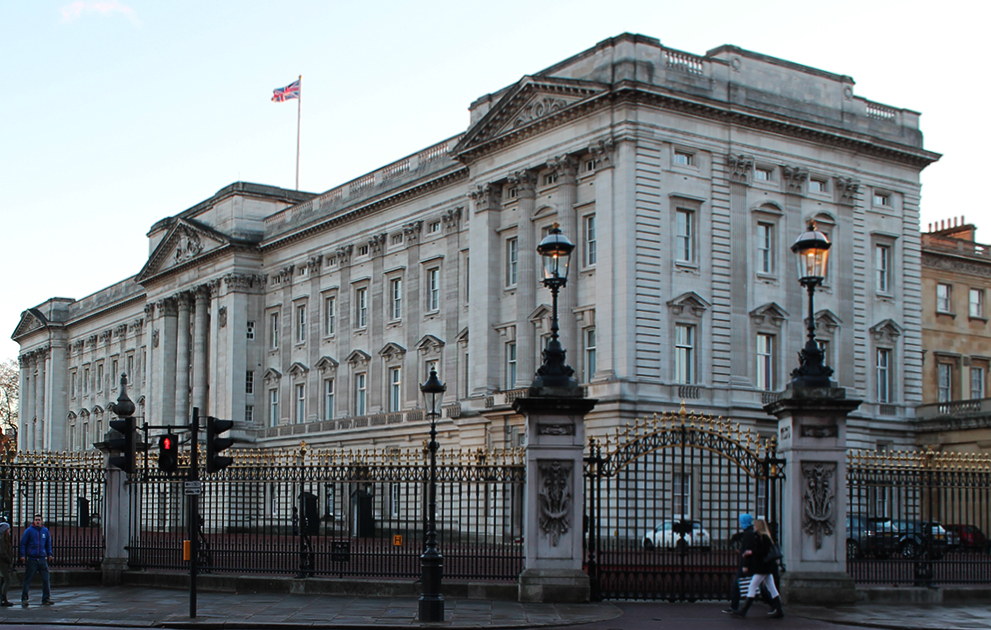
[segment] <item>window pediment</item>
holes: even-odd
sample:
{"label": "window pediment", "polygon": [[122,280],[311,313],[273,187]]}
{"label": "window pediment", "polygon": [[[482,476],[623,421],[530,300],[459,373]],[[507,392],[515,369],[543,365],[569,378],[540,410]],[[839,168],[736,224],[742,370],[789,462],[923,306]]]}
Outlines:
{"label": "window pediment", "polygon": [[324,356],[316,363],[316,367],[321,373],[336,372],[339,365],[337,361],[330,357]]}
{"label": "window pediment", "polygon": [[834,313],[828,309],[822,309],[814,314],[816,327],[823,329],[826,333],[831,334],[842,324],[842,320]]}
{"label": "window pediment", "polygon": [[422,337],[415,347],[415,349],[424,354],[433,351],[439,351],[446,344],[441,340],[433,335],[427,334]]}
{"label": "window pediment", "polygon": [[291,377],[295,378],[299,378],[305,376],[309,372],[309,368],[300,362],[294,362],[291,366],[288,372]]}
{"label": "window pediment", "polygon": [[360,365],[366,365],[370,359],[370,355],[361,350],[356,349],[351,352],[346,359],[346,362],[353,367]]}
{"label": "window pediment", "polygon": [[279,382],[282,376],[281,372],[273,368],[269,368],[263,375],[263,379],[266,384],[273,384]]}
{"label": "window pediment", "polygon": [[668,301],[667,305],[674,315],[681,315],[685,313],[700,317],[711,307],[710,303],[693,291],[690,291]]}
{"label": "window pediment", "polygon": [[389,342],[379,351],[379,355],[385,359],[388,360],[405,355],[406,349],[394,342]]}
{"label": "window pediment", "polygon": [[789,316],[788,312],[775,302],[771,302],[757,307],[750,312],[750,316],[757,325],[772,325],[777,328],[780,328],[782,324]]}
{"label": "window pediment", "polygon": [[884,341],[893,342],[903,333],[904,329],[893,320],[889,319],[885,319],[869,329],[875,341]]}

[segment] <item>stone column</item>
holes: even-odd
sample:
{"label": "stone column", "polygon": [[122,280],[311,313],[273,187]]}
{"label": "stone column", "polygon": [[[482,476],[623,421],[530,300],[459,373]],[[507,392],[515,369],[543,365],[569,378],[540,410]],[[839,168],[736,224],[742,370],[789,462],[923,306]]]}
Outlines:
{"label": "stone column", "polygon": [[583,513],[584,509],[583,454],[585,438],[584,416],[591,411],[597,401],[581,397],[581,390],[575,382],[573,387],[531,387],[527,397],[516,399],[513,409],[526,416],[526,500],[524,527],[525,567],[519,578],[519,602],[584,602],[590,599],[590,581],[583,569]]}
{"label": "stone column", "polygon": [[577,357],[582,345],[577,333],[577,322],[575,314],[579,290],[579,271],[581,267],[581,257],[584,253],[584,248],[581,242],[581,236],[574,209],[577,198],[577,183],[578,161],[574,156],[567,155],[556,158],[549,164],[557,175],[558,191],[560,202],[558,217],[559,227],[567,238],[577,245],[570,264],[571,268],[569,275],[569,290],[562,291],[559,296],[559,335],[563,347],[572,350],[572,362]]}
{"label": "stone column", "polygon": [[[616,376],[614,345],[618,343],[627,343],[627,338],[620,335],[619,330],[625,330],[616,319],[614,309],[619,276],[623,273],[624,260],[619,254],[625,245],[615,233],[615,225],[624,225],[615,215],[613,204],[616,147],[612,140],[599,142],[588,149],[596,163],[594,181],[597,240],[599,249],[594,279],[595,305],[595,322],[597,342],[596,355],[596,373],[592,377],[593,382],[609,381]],[[632,209],[622,209],[622,211],[632,214]]]}
{"label": "stone column", "polygon": [[[460,268],[460,229],[463,207],[456,207],[445,212],[442,216],[442,220],[446,243],[446,259],[444,263],[443,283],[442,316],[444,323],[445,346],[441,363],[442,377],[445,382],[450,384],[443,398],[445,403],[459,400],[458,355],[458,344],[454,342],[459,332],[458,328],[461,310],[460,290],[463,285],[463,272]],[[421,378],[418,374],[417,379]]]}
{"label": "stone column", "polygon": [[469,194],[474,206],[474,214],[469,223],[469,246],[470,258],[467,273],[471,291],[468,300],[469,353],[472,389],[469,393],[471,397],[483,397],[502,387],[503,349],[499,347],[498,333],[492,329],[490,317],[500,302],[502,287],[500,283],[500,268],[491,261],[500,259],[500,187],[493,184],[482,184]]}
{"label": "stone column", "polygon": [[160,371],[156,378],[156,387],[154,391],[154,402],[159,411],[154,420],[160,424],[186,424],[187,418],[177,418],[176,396],[177,386],[176,380],[177,368],[177,339],[178,335],[177,312],[177,302],[175,298],[168,298],[157,303],[159,328],[152,331],[153,366]]}
{"label": "stone column", "polygon": [[518,275],[516,331],[517,349],[517,377],[516,388],[528,387],[534,376],[536,356],[534,327],[528,318],[536,307],[536,287],[537,283],[536,262],[536,245],[532,219],[535,210],[536,194],[535,190],[537,177],[531,170],[521,170],[514,173],[509,183],[517,188],[518,208]]}
{"label": "stone column", "polygon": [[[420,340],[422,319],[421,305],[423,301],[420,286],[421,269],[420,258],[420,246],[423,220],[418,220],[404,225],[403,232],[406,245],[406,268],[404,280],[404,301],[403,324],[407,341],[407,349],[411,351]],[[406,353],[407,376],[404,377],[405,383],[404,399],[417,401],[420,395],[419,386],[425,379],[423,375],[418,352],[410,351]]]}
{"label": "stone column", "polygon": [[45,372],[48,353],[47,349],[35,350],[35,363],[36,367],[34,401],[34,411],[37,422],[35,425],[35,442],[36,446],[35,450],[43,450],[47,448],[48,444],[45,434],[50,428],[50,423],[45,423],[45,390],[44,386],[46,377]]}
{"label": "stone column", "polygon": [[786,461],[779,540],[787,570],[782,576],[781,591],[786,603],[830,605],[856,602],[855,584],[846,572],[846,417],[861,404],[860,400],[846,398],[844,387],[794,387],[790,384],[780,399],[765,406],[764,410],[778,418],[778,455]]}
{"label": "stone column", "polygon": [[210,299],[210,287],[206,285],[200,285],[195,292],[194,330],[192,343],[193,349],[192,380],[192,406],[199,408],[201,416],[208,415],[207,393],[208,389],[207,360],[208,330]]}
{"label": "stone column", "polygon": [[131,497],[129,487],[125,485],[127,473],[109,464],[110,453],[105,442],[99,442],[95,445],[104,453],[104,467],[106,476],[105,495],[105,520],[104,525],[105,547],[102,569],[102,585],[107,586],[120,585],[122,572],[126,570],[128,562],[129,522],[131,511]]}
{"label": "stone column", "polygon": [[[730,232],[732,240],[732,256],[730,296],[730,318],[732,330],[741,332],[750,330],[749,310],[752,270],[750,262],[750,230],[749,223],[752,217],[748,211],[748,189],[754,162],[753,158],[745,155],[728,155],[727,159],[726,174],[728,179],[730,219]],[[750,342],[737,341],[730,344],[730,380],[731,386],[749,389],[754,385],[749,373],[750,368],[753,364]],[[749,334],[744,332],[743,339],[747,339]],[[697,225],[694,229],[700,231],[701,226]]]}
{"label": "stone column", "polygon": [[191,416],[189,401],[190,331],[191,296],[187,293],[180,293],[177,299],[178,307],[177,326],[176,379],[175,399],[176,409],[175,418],[178,423],[185,424]]}

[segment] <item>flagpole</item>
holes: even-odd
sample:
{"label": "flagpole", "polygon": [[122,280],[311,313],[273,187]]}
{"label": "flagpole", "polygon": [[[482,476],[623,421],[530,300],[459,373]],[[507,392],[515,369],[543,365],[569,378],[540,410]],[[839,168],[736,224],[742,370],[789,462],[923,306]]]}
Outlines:
{"label": "flagpole", "polygon": [[299,94],[297,98],[298,111],[297,122],[297,145],[296,168],[296,191],[299,191],[299,168],[300,146],[300,134],[301,112],[301,83],[302,75],[299,75],[299,81],[300,85]]}

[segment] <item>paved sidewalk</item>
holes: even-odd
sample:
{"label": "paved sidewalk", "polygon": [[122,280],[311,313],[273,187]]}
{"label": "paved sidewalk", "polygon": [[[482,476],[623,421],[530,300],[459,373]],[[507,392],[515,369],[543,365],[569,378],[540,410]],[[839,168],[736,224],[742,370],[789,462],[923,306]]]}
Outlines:
{"label": "paved sidewalk", "polygon": [[[31,605],[0,608],[0,623],[11,625],[37,624],[97,626],[184,628],[303,628],[417,628],[417,598],[360,597],[320,595],[198,593],[197,619],[189,619],[189,591],[136,587],[57,587],[53,592],[54,606],[40,606],[40,589],[33,589]],[[447,599],[445,628],[554,628],[583,625],[582,630],[686,630],[720,628],[735,630],[750,627],[819,630],[844,630],[843,626],[858,628],[890,628],[894,630],[966,630],[991,628],[991,607],[984,605],[870,605],[831,607],[787,606],[785,620],[766,620],[767,607],[756,603],[749,617],[742,621],[720,612],[726,604],[712,603],[629,602],[577,604],[522,604],[517,602],[464,599]]]}

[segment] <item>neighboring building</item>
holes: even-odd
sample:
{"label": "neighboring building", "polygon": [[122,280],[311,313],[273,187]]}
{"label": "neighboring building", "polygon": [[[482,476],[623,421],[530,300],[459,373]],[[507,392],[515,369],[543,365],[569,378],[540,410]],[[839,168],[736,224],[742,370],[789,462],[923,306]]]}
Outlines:
{"label": "neighboring building", "polygon": [[976,227],[961,219],[941,222],[938,228],[922,235],[923,328],[924,372],[923,404],[917,411],[919,419],[918,443],[948,450],[971,452],[991,450],[991,400],[988,389],[991,382],[991,332],[988,299],[991,292],[991,246],[976,243]]}
{"label": "neighboring building", "polygon": [[568,285],[562,292],[562,340],[578,376],[599,403],[588,419],[591,434],[601,435],[644,415],[688,405],[773,434],[775,425],[761,406],[786,385],[803,341],[806,303],[789,247],[811,218],[834,240],[831,271],[816,299],[818,329],[840,384],[866,401],[849,423],[848,442],[858,448],[911,445],[913,411],[922,399],[919,232],[919,173],[939,155],[924,150],[916,113],[855,97],[853,79],[725,45],[703,57],[665,48],[656,39],[624,33],[472,103],[469,128],[462,134],[316,196],[241,182],[151,227],[149,261],[137,275],[79,301],[55,298],[26,311],[13,336],[21,344],[24,448],[86,449],[106,428],[106,404],[116,398],[119,373],[129,373],[140,412],[151,424],[186,423],[191,409],[236,420],[241,437],[268,444],[420,445],[427,433],[418,386],[433,365],[448,385],[440,431],[443,445],[513,447],[524,440],[511,403],[530,382],[549,332],[550,293],[538,284],[536,245],[555,221],[577,246]]}

